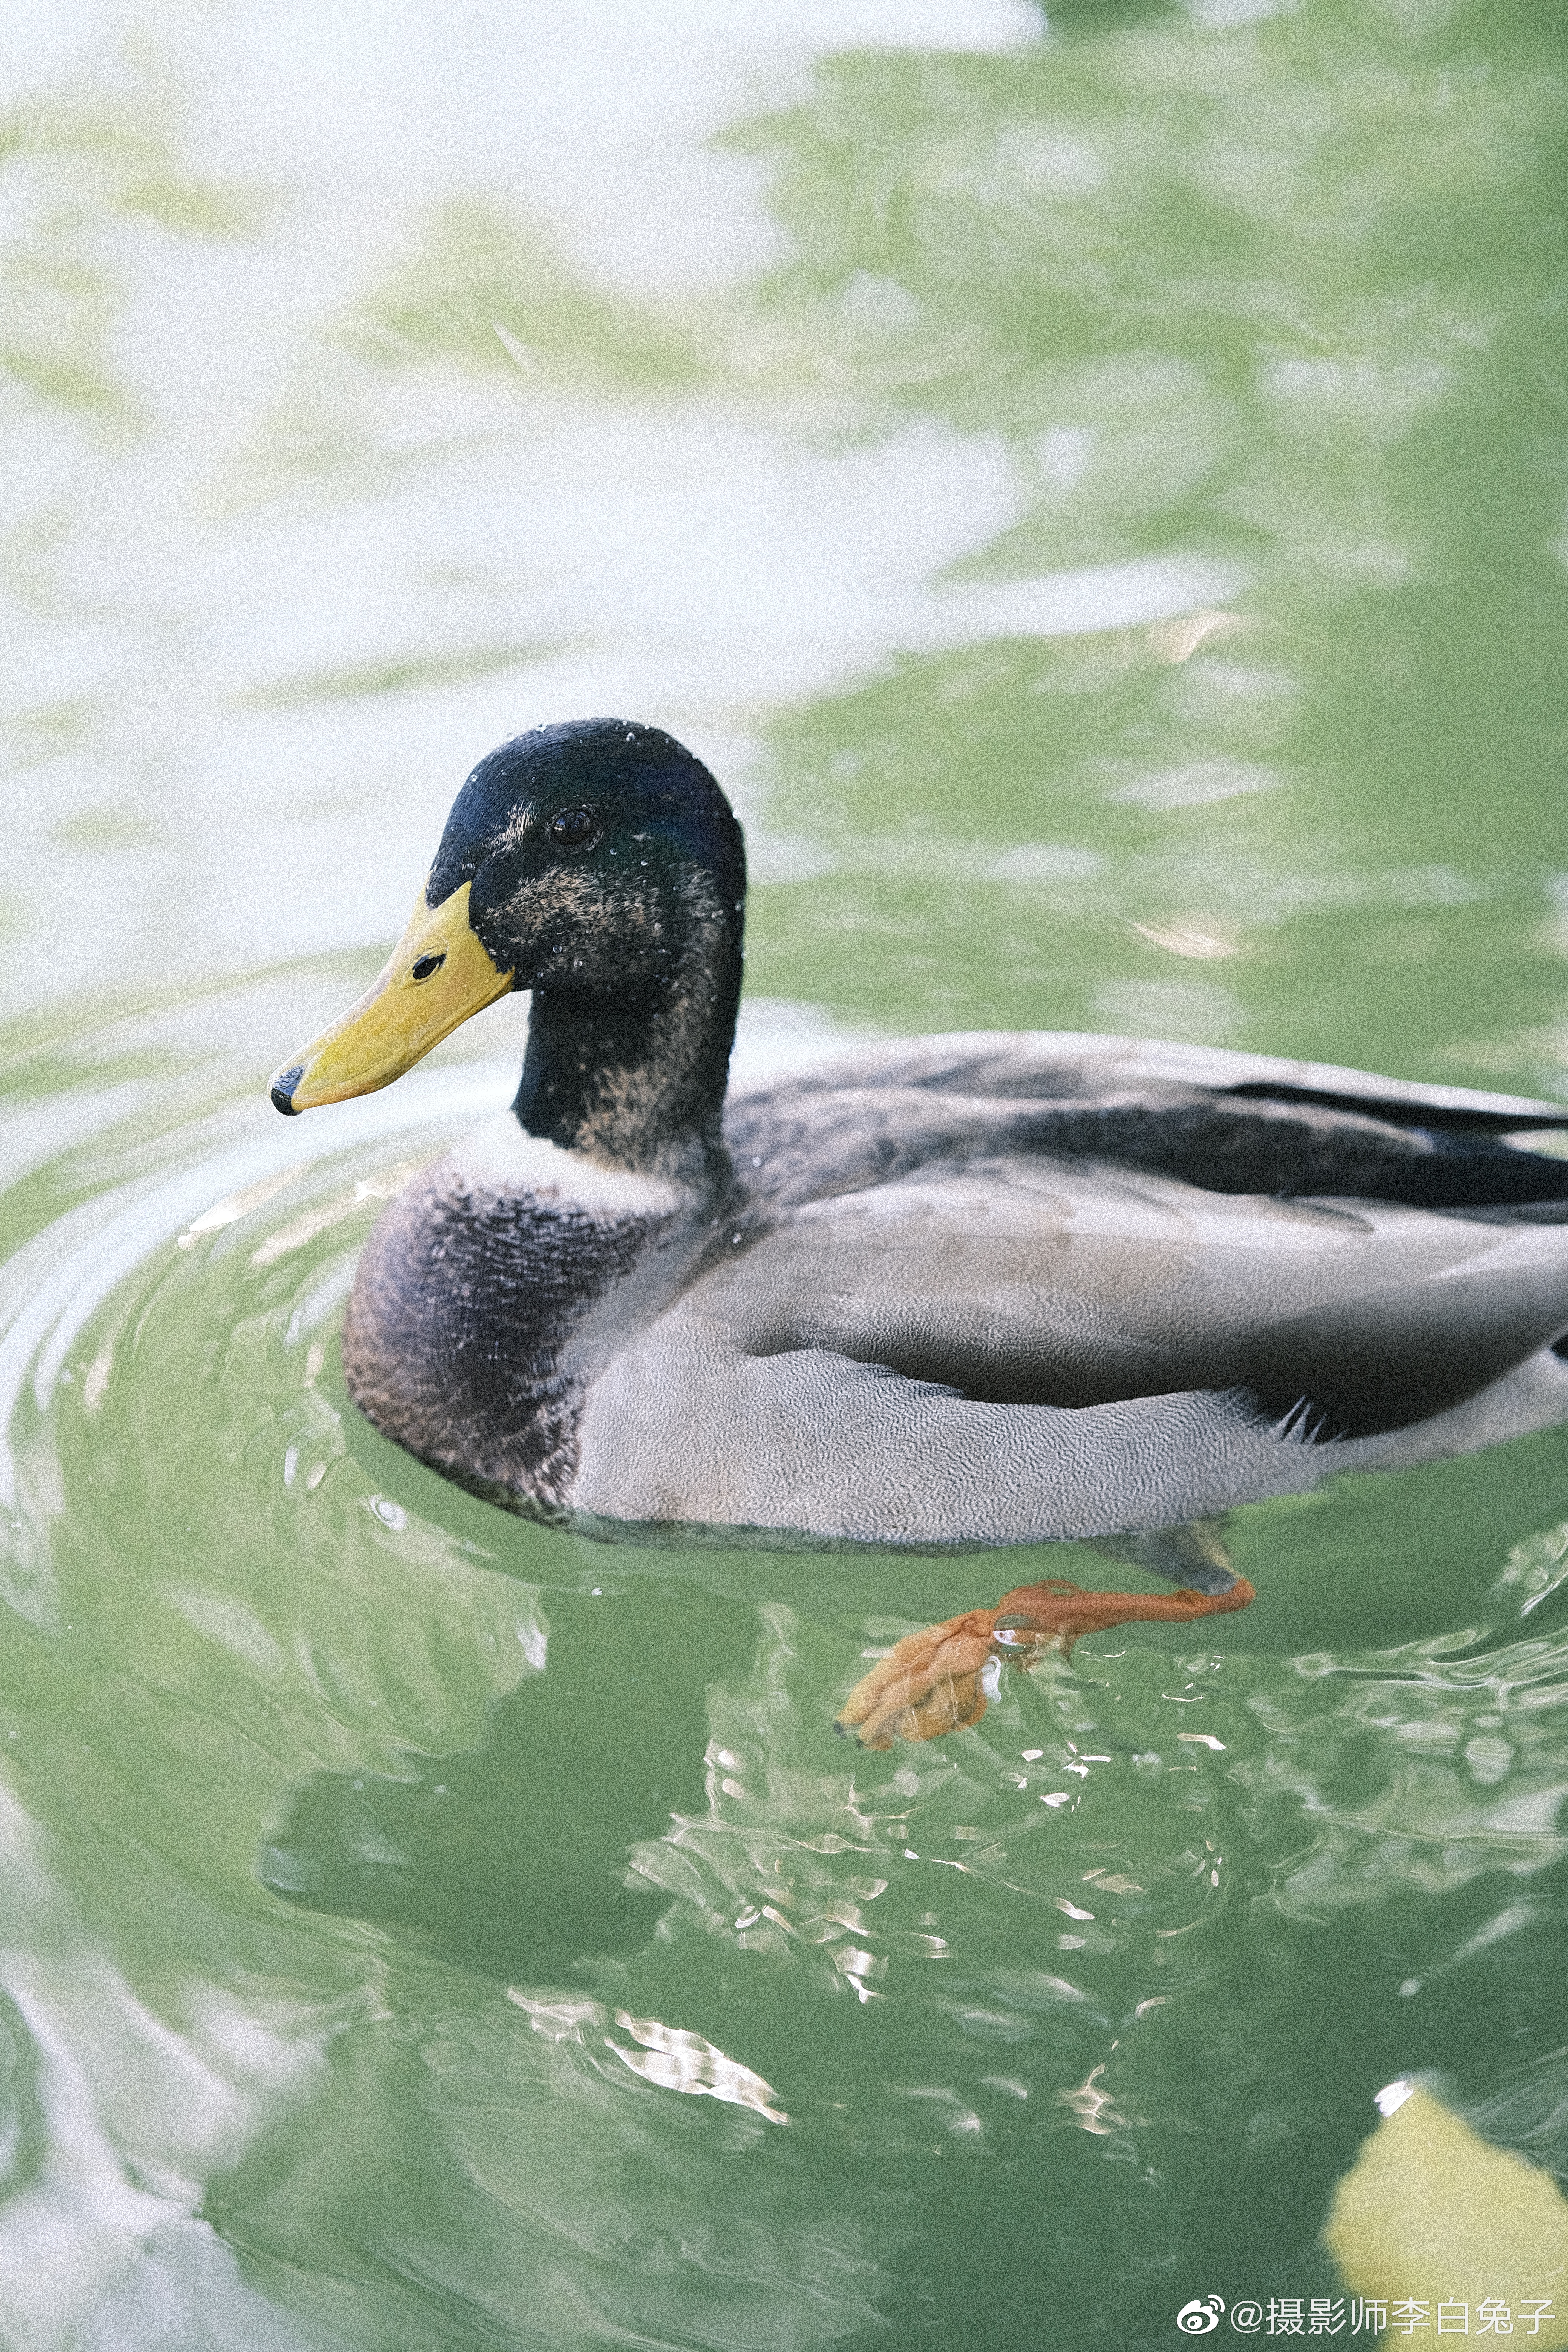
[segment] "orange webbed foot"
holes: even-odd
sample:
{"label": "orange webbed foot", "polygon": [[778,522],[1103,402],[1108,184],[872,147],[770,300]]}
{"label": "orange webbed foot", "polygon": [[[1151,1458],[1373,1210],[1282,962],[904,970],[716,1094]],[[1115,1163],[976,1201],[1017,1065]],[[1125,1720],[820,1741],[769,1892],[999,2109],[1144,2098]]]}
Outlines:
{"label": "orange webbed foot", "polygon": [[1238,1577],[1227,1591],[1215,1595],[1183,1587],[1169,1594],[1140,1595],[1089,1591],[1058,1579],[1016,1589],[991,1610],[973,1610],[905,1637],[855,1686],[835,1723],[835,1730],[866,1748],[887,1749],[895,1737],[920,1742],[978,1722],[987,1705],[980,1676],[989,1658],[1006,1659],[1028,1670],[1053,1641],[1067,1656],[1082,1634],[1133,1621],[1184,1622],[1243,1608],[1255,1597],[1255,1589]]}
{"label": "orange webbed foot", "polygon": [[910,1740],[924,1740],[978,1720],[986,1704],[979,1675],[992,1654],[995,1611],[973,1610],[902,1638],[855,1686],[836,1721],[835,1729],[841,1737],[853,1737],[861,1748],[887,1749],[896,1735]]}

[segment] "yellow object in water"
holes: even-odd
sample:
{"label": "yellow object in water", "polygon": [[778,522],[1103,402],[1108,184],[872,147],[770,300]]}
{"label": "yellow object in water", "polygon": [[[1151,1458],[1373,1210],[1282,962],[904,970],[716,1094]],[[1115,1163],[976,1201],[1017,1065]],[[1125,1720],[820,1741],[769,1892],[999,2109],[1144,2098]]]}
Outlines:
{"label": "yellow object in water", "polygon": [[1396,2315],[1396,2305],[1415,2304],[1426,2315],[1415,2324],[1429,2343],[1438,2332],[1440,2305],[1447,2306],[1450,2333],[1501,2333],[1500,2326],[1484,2327],[1480,2307],[1489,2302],[1508,2307],[1511,2341],[1542,2352],[1568,2352],[1568,2200],[1550,2176],[1521,2156],[1493,2147],[1426,2090],[1397,2084],[1383,2095],[1384,2117],[1335,2190],[1323,2237],[1352,2294],[1388,2305],[1390,2344],[1411,2343]]}

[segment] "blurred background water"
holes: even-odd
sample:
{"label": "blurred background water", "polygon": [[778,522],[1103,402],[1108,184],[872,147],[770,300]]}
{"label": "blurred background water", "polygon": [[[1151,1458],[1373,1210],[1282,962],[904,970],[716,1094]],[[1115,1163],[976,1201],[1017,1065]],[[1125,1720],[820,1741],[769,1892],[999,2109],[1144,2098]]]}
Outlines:
{"label": "blurred background water", "polygon": [[369,1220],[405,1171],[507,1096],[523,1008],[497,1006],[395,1091],[288,1128],[265,1105],[264,1074],[377,969],[473,758],[537,720],[615,710],[682,735],[737,798],[754,857],[744,1066],[761,1071],[847,1033],[1051,1025],[1193,1038],[1458,1082],[1568,1095],[1568,873],[1561,792],[1568,709],[1568,56],[1559,0],[775,0],[775,5],[84,0],[8,20],[4,74],[5,1157],[1,1162],[0,2337],[19,2352],[530,2347],[858,2347],[929,2330],[1007,2352],[1167,2343],[1188,2297],[1341,2294],[1320,2229],[1389,2077],[1427,2070],[1495,2142],[1568,2174],[1563,1951],[1568,1916],[1568,1445],[1562,1435],[1237,1516],[1237,1557],[1261,1596],[1211,1644],[1142,1625],[1010,1684],[977,1729],[921,1749],[848,1757],[829,1725],[868,1652],[1034,1573],[1119,1580],[1088,1555],[903,1562],[615,1551],[511,1520],[430,1476],[369,1431],[341,1391],[334,1329]]}

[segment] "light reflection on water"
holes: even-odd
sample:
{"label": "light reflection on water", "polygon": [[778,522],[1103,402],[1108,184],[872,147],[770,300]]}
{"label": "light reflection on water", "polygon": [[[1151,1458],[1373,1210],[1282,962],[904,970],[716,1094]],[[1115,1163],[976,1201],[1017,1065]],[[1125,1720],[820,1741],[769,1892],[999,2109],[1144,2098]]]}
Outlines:
{"label": "light reflection on water", "polygon": [[1561,2169],[1567,1477],[1561,1438],[1239,1516],[1237,1552],[1262,1597],[1210,1650],[1146,1626],[1004,1679],[981,1725],[931,1748],[847,1757],[829,1725],[868,1654],[995,1587],[994,1566],[612,1551],[509,1519],[418,1470],[346,1406],[334,1335],[358,1245],[397,1173],[501,1099],[521,1031],[507,1003],[395,1091],[288,1129],[257,1097],[262,1075],[380,962],[470,759],[532,719],[619,708],[685,734],[738,793],[753,845],[752,1066],[875,1027],[1101,1025],[1363,1062],[1409,1075],[1561,1090],[1562,152],[1568,86],[1548,9],[1062,5],[1049,33],[1018,0],[599,11],[153,14],[106,5],[30,19],[6,61],[16,226],[4,255],[9,713],[5,1268],[0,1274],[6,1904],[0,2038],[0,2327],[21,2346],[833,2345],[931,2325],[1005,2347],[1163,2341],[1190,2294],[1331,2291],[1320,2227],[1385,2083],[1430,2072],[1482,2132]]}

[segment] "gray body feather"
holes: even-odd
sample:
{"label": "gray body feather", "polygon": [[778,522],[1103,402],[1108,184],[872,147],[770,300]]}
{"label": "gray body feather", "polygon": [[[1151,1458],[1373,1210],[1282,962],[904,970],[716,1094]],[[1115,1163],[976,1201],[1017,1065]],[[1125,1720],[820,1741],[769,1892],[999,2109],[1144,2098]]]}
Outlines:
{"label": "gray body feather", "polygon": [[511,1114],[432,1167],[385,1213],[368,1245],[344,1328],[348,1383],[373,1422],[416,1454],[499,1498],[603,1533],[936,1549],[1079,1538],[1166,1526],[1310,1486],[1338,1470],[1427,1462],[1568,1419],[1568,1368],[1552,1347],[1568,1328],[1568,1168],[1502,1139],[1563,1118],[1561,1108],[1246,1055],[1042,1033],[901,1042],[728,1103],[723,1130],[731,1169],[679,1181],[614,1169],[524,1132]]}

